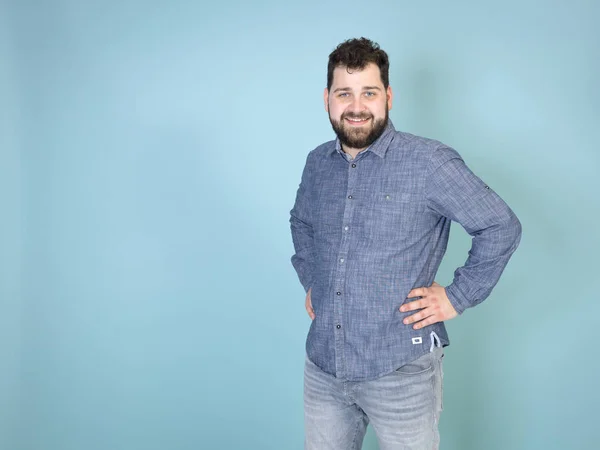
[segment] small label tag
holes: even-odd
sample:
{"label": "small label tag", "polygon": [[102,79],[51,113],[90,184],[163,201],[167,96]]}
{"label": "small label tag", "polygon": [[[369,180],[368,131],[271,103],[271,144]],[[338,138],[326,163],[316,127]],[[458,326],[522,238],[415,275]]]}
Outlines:
{"label": "small label tag", "polygon": [[415,344],[422,344],[422,338],[420,337],[414,337],[416,338],[412,338],[412,343]]}

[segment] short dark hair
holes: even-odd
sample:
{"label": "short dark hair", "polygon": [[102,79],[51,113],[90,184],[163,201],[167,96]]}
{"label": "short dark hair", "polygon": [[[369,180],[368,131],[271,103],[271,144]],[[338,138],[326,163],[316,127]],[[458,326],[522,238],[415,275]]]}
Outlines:
{"label": "short dark hair", "polygon": [[386,90],[389,85],[389,61],[387,53],[380,48],[378,44],[366,38],[362,37],[347,40],[338,45],[334,51],[329,56],[327,76],[327,88],[330,89],[333,81],[333,73],[336,67],[345,67],[351,70],[363,70],[370,62],[375,64],[380,68],[381,80]]}

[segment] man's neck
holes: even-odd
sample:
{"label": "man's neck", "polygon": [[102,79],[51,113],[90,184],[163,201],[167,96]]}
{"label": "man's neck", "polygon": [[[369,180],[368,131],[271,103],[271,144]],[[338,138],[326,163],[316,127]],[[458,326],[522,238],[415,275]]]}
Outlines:
{"label": "man's neck", "polygon": [[346,154],[350,155],[352,159],[355,159],[358,154],[359,153],[365,150],[367,147],[360,149],[346,147],[346,146],[342,144],[342,149]]}

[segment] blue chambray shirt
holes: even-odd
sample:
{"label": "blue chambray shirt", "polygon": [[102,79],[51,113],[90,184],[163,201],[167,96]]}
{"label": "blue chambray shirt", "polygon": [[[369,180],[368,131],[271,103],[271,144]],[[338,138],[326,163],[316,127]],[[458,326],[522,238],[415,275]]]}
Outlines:
{"label": "blue chambray shirt", "polygon": [[468,168],[455,150],[437,141],[397,131],[390,120],[382,136],[353,160],[345,157],[338,140],[324,143],[309,153],[290,220],[295,253],[292,257],[292,263],[305,290],[311,289],[312,304],[316,317],[311,324],[306,343],[307,357],[324,371],[340,379],[354,381],[374,379],[391,372],[429,351],[433,339],[443,346],[450,344],[444,323],[437,323],[416,331],[401,321],[416,312],[399,312],[411,288],[431,286],[447,247],[451,221],[459,222],[472,237],[472,246],[465,264],[455,271],[453,281],[445,290],[458,314],[483,301],[490,293],[520,241],[521,227],[519,220],[503,200]]}

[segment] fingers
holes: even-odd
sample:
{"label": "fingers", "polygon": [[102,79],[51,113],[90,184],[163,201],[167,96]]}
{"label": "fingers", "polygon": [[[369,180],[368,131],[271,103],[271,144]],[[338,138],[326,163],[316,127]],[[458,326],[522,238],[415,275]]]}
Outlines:
{"label": "fingers", "polygon": [[413,329],[417,330],[418,329],[423,328],[432,324],[443,321],[439,317],[435,315],[432,315],[417,323],[413,326]]}
{"label": "fingers", "polygon": [[439,307],[430,306],[417,313],[405,318],[402,322],[407,325],[414,323],[413,329],[416,330],[435,323],[443,321],[444,319],[443,315]]}
{"label": "fingers", "polygon": [[404,304],[400,308],[400,312],[405,312],[419,310],[419,311],[404,319],[403,323],[407,325],[414,324],[413,329],[419,329],[438,322],[442,322],[458,316],[448,298],[443,287],[434,282],[430,289],[422,288],[415,289],[409,293],[409,297],[414,294],[419,294],[423,295],[421,299]]}
{"label": "fingers", "polygon": [[418,309],[422,309],[426,307],[430,303],[425,299],[420,299],[422,300],[418,300],[411,302],[407,303],[401,306],[400,311],[403,312],[413,311]]}
{"label": "fingers", "polygon": [[311,295],[311,291],[309,288],[308,294],[307,292],[305,303],[305,307],[309,316],[312,320],[314,320],[316,316],[312,307]]}
{"label": "fingers", "polygon": [[307,304],[306,309],[308,314],[312,321],[313,320],[314,320],[316,316],[313,309],[308,305]]}
{"label": "fingers", "polygon": [[433,315],[434,315],[434,313],[431,308],[427,308],[423,310],[404,319],[403,322],[405,324],[409,324],[417,322],[427,318]]}
{"label": "fingers", "polygon": [[[413,329],[419,329],[425,326],[438,322],[442,320],[439,316],[439,306],[434,292],[426,287],[422,287],[420,288],[416,288],[410,291],[407,298],[420,297],[420,299],[405,304],[400,307],[400,312],[406,312],[420,310],[420,311],[404,319],[403,323],[407,325],[414,323]],[[432,286],[436,285],[435,281]]]}
{"label": "fingers", "polygon": [[420,288],[416,288],[411,290],[408,295],[407,298],[421,297],[424,297],[428,295],[428,288],[426,287],[422,287]]}

